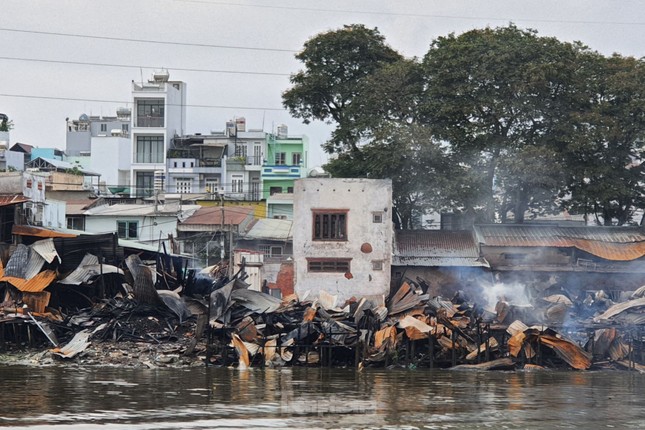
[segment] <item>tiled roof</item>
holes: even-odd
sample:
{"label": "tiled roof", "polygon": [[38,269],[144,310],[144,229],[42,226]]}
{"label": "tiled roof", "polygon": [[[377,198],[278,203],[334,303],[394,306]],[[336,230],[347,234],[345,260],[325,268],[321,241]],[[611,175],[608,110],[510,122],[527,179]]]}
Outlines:
{"label": "tiled roof", "polygon": [[183,225],[215,225],[222,224],[222,212],[224,213],[224,225],[239,225],[247,219],[247,217],[253,213],[253,208],[249,207],[230,206],[226,206],[223,211],[221,207],[200,207],[196,212],[181,223]]}

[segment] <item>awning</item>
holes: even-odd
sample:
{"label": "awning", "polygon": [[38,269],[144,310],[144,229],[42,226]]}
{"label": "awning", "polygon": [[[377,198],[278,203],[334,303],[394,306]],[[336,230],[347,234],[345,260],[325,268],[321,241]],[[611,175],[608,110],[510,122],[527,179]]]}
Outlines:
{"label": "awning", "polygon": [[25,236],[30,236],[46,238],[74,238],[78,236],[74,234],[64,233],[43,228],[33,226],[19,225],[14,225],[12,228],[12,234],[16,235]]}

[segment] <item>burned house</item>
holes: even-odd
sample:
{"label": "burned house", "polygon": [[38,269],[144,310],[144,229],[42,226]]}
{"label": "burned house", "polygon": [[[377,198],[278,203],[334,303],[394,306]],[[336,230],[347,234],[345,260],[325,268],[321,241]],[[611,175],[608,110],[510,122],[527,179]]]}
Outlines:
{"label": "burned house", "polygon": [[488,262],[479,254],[479,248],[472,231],[456,230],[452,231],[444,230],[403,230],[395,232],[394,251],[392,266],[392,284],[395,289],[406,279],[426,284],[431,297],[437,296],[452,297],[456,291],[477,288],[484,281],[490,281],[491,277]]}
{"label": "burned house", "polygon": [[632,291],[645,284],[645,230],[637,227],[565,227],[549,225],[519,225],[495,224],[474,226],[474,232],[482,257],[487,261],[498,280],[507,283],[519,282],[534,292],[541,292],[546,289],[551,289],[555,292],[566,291],[573,295],[590,290],[603,290],[610,294],[618,295],[620,291]]}

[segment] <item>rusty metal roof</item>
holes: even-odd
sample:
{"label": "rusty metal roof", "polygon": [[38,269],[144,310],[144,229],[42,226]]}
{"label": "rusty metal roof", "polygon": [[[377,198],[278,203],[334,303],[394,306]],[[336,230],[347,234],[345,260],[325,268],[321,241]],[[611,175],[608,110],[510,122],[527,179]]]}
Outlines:
{"label": "rusty metal roof", "polygon": [[44,228],[32,226],[22,225],[14,225],[12,228],[12,234],[15,235],[30,236],[48,238],[74,238],[78,236],[77,234],[72,234],[60,232]]}
{"label": "rusty metal roof", "polygon": [[479,257],[478,247],[471,231],[427,230],[396,231],[395,237],[393,265],[420,266],[456,266],[489,267],[487,262]]}
{"label": "rusty metal roof", "polygon": [[31,200],[29,198],[25,197],[21,194],[11,194],[5,195],[7,194],[3,195],[0,195],[0,207],[18,204],[26,202]]}
{"label": "rusty metal roof", "polygon": [[645,256],[645,230],[637,227],[567,227],[536,225],[479,225],[474,227],[477,239],[480,244],[493,247],[543,247],[576,248],[604,259],[616,261],[629,261]]}
{"label": "rusty metal roof", "polygon": [[[6,276],[2,273],[3,277],[0,277],[0,281],[5,281],[16,287],[19,291],[35,293],[44,291],[56,278],[56,272],[51,270],[46,270],[41,272],[29,280],[21,278]],[[4,272],[1,268],[0,271]]]}

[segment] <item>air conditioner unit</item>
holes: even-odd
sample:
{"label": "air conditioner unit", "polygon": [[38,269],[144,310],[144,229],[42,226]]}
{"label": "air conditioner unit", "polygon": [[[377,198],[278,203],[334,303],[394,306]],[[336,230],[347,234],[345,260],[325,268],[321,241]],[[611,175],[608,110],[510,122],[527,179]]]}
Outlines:
{"label": "air conditioner unit", "polygon": [[32,210],[32,224],[35,225],[42,225],[43,219],[42,212]]}

